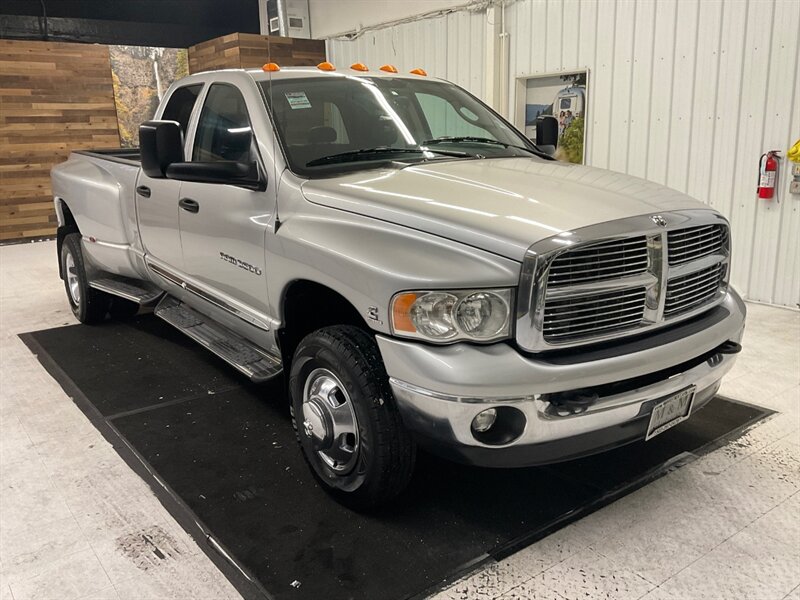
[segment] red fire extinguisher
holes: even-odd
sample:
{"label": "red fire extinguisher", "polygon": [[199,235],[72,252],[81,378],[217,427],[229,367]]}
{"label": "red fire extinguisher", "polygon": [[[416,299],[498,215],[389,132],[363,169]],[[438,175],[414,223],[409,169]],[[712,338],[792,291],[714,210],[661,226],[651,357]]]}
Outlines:
{"label": "red fire extinguisher", "polygon": [[773,150],[761,155],[759,166],[759,178],[757,192],[760,199],[771,199],[773,198],[777,180],[778,169],[779,151]]}

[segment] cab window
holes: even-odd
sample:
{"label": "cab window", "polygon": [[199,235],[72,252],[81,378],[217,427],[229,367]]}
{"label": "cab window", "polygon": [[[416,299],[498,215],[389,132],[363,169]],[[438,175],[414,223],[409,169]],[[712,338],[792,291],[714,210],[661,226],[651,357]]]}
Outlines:
{"label": "cab window", "polygon": [[170,97],[161,118],[165,120],[177,121],[185,137],[190,118],[199,94],[204,84],[195,84],[181,87],[176,89]]}
{"label": "cab window", "polygon": [[231,85],[223,84],[213,84],[209,90],[199,118],[191,160],[198,162],[233,161],[249,164],[255,161],[252,142],[252,130],[245,102],[239,90]]}

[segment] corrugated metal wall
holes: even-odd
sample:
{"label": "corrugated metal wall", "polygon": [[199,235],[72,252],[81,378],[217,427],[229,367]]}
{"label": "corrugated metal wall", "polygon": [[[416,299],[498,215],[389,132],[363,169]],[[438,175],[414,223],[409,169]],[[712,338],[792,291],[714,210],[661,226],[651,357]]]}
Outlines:
{"label": "corrugated metal wall", "polygon": [[[514,116],[516,77],[590,68],[586,163],[653,180],[685,192],[719,209],[732,223],[734,246],[732,277],[734,285],[750,299],[789,306],[800,304],[800,197],[788,195],[791,164],[783,160],[778,202],[755,199],[758,158],[767,149],[787,149],[800,135],[800,2],[793,0],[519,0],[506,7],[510,68],[509,115]],[[487,14],[463,12],[368,33],[354,42],[328,41],[329,56],[342,65],[359,59],[371,65],[391,61],[404,70],[423,65],[431,74],[453,80],[481,96],[484,86],[483,53]]]}
{"label": "corrugated metal wall", "polygon": [[800,3],[796,0],[602,0],[593,3],[576,0],[521,0],[507,7],[506,19],[511,33],[510,78],[589,67],[590,71],[587,143],[587,164],[637,175],[685,192],[717,208],[731,220],[734,246],[732,281],[750,299],[791,306],[800,304],[800,197],[788,195],[790,165],[784,160],[778,203],[755,199],[758,159],[766,149],[787,149],[800,135]]}
{"label": "corrugated metal wall", "polygon": [[367,32],[354,41],[327,40],[328,57],[334,64],[347,65],[361,61],[373,68],[389,63],[405,72],[418,67],[424,68],[429,75],[449,79],[480,97],[483,93],[484,81],[484,44],[486,36],[485,11],[461,11],[443,16]]}

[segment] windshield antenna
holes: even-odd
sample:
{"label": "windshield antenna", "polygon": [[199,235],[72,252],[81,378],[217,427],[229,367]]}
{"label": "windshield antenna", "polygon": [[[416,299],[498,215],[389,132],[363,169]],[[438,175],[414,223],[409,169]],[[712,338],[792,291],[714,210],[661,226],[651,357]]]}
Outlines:
{"label": "windshield antenna", "polygon": [[[272,124],[272,133],[273,145],[272,152],[273,180],[275,188],[275,209],[274,232],[276,235],[281,224],[279,214],[279,196],[278,192],[276,155],[277,149],[276,131],[273,119],[269,119]],[[273,93],[272,84],[273,72],[269,71],[268,85],[269,87],[269,107],[264,107],[270,112],[273,105]],[[267,34],[267,52],[268,62],[272,62],[271,49],[271,36]]]}

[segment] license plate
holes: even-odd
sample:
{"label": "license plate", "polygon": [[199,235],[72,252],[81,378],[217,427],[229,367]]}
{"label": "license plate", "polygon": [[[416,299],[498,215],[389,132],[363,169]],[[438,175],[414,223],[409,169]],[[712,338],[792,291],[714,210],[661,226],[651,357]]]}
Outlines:
{"label": "license plate", "polygon": [[695,387],[690,387],[679,392],[655,405],[651,414],[650,420],[645,440],[648,440],[671,428],[685,420],[690,416],[692,404],[695,392]]}

